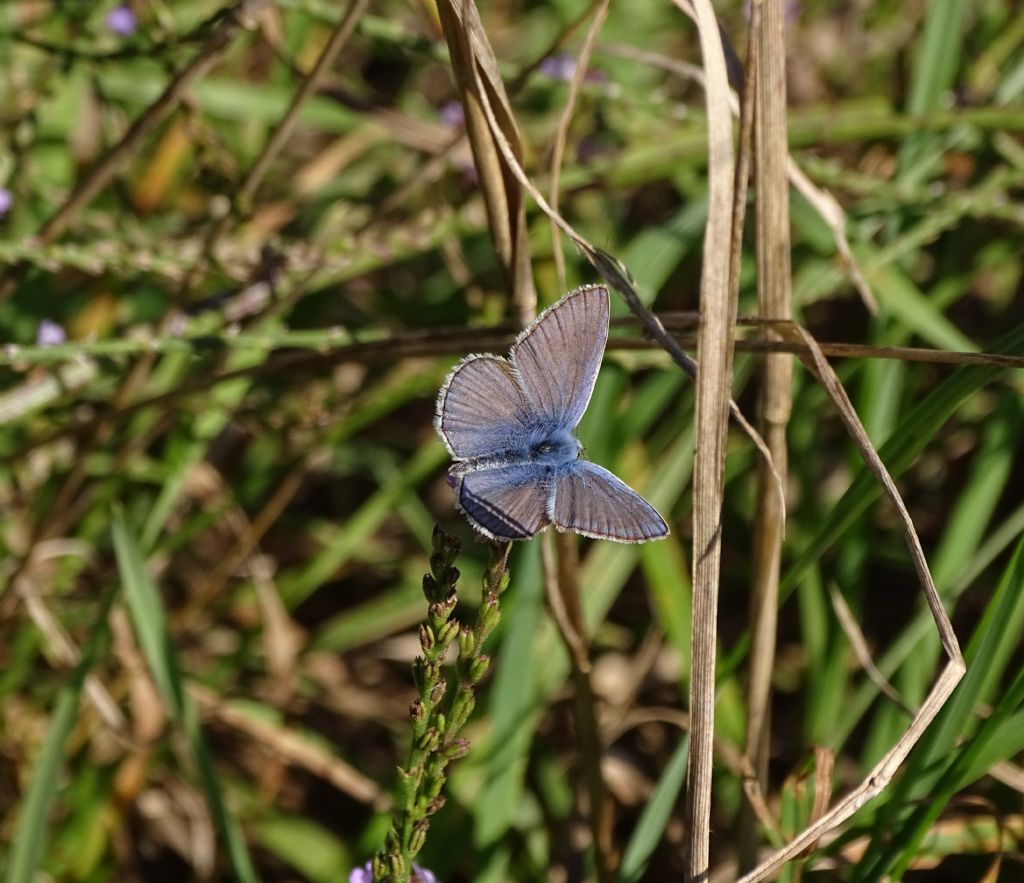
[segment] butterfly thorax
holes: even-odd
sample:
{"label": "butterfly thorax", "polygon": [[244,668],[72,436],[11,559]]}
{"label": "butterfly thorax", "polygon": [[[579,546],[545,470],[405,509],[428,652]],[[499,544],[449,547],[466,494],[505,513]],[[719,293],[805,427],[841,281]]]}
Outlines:
{"label": "butterfly thorax", "polygon": [[535,443],[529,451],[529,460],[533,462],[559,464],[577,459],[582,448],[581,444],[568,430],[558,430],[544,437]]}
{"label": "butterfly thorax", "polygon": [[575,438],[569,430],[557,430],[550,432],[537,431],[532,433],[527,446],[521,448],[478,457],[455,460],[448,472],[453,476],[464,475],[472,472],[505,467],[510,465],[535,463],[556,466],[576,460],[583,448],[582,444]]}

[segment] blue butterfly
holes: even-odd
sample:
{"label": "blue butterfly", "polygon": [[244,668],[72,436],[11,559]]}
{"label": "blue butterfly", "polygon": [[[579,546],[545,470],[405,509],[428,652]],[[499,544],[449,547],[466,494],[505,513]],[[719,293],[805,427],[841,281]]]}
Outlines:
{"label": "blue butterfly", "polygon": [[559,531],[574,531],[586,536],[625,542],[642,542],[667,536],[669,527],[651,505],[608,470],[580,458],[582,446],[573,434],[590,400],[608,336],[610,309],[609,291],[603,286],[585,286],[569,293],[545,311],[516,340],[507,359],[488,354],[467,356],[447,377],[437,398],[435,427],[453,459],[448,481],[456,491],[457,505],[477,530],[496,541],[527,539],[552,523]]}

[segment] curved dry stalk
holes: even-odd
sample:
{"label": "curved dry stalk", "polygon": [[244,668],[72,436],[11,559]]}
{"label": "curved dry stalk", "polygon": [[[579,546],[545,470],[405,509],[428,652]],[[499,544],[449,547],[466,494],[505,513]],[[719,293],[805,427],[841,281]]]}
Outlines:
{"label": "curved dry stalk", "polygon": [[909,715],[913,716],[916,710],[909,704],[878,668],[871,657],[867,641],[845,599],[836,585],[830,583],[828,589],[833,609],[840,625],[847,637],[856,658],[870,679],[878,688],[880,692],[891,700]]}
{"label": "curved dry stalk", "polygon": [[904,538],[942,645],[949,660],[929,692],[904,734],[870,771],[862,783],[813,824],[809,826],[784,848],[777,851],[741,879],[742,883],[752,883],[770,878],[784,864],[811,846],[821,837],[841,825],[886,788],[907,756],[945,704],[967,669],[958,642],[933,581],[912,519],[888,471],[872,445],[863,426],[837,376],[810,334],[796,325],[779,325],[779,332],[790,339],[796,339],[807,349],[803,361],[822,385],[837,408],[840,416],[869,468],[879,481],[897,513],[904,529]]}
{"label": "curved dry stalk", "polygon": [[[517,163],[522,153],[521,137],[496,61],[474,5],[466,0],[442,0],[436,4],[441,24],[448,47],[454,79],[461,94],[466,128],[483,197],[493,244],[508,281],[509,291],[519,324],[526,326],[536,311],[536,293],[533,282],[524,201],[514,174],[509,174],[507,156],[503,164],[501,154],[505,152],[497,144],[499,136]],[[492,106],[492,99],[499,109],[500,123],[492,110],[485,115],[483,108]],[[487,73],[486,80],[480,77],[481,68]]]}
{"label": "curved dry stalk", "polygon": [[[555,139],[552,151],[549,190],[550,203],[554,211],[558,211],[561,166],[569,128],[581,88],[585,78],[596,39],[607,16],[610,0],[597,0],[593,19],[587,33],[576,64],[568,95],[557,125]],[[565,259],[561,249],[559,228],[552,222],[552,245],[559,290],[566,290],[566,280]]]}

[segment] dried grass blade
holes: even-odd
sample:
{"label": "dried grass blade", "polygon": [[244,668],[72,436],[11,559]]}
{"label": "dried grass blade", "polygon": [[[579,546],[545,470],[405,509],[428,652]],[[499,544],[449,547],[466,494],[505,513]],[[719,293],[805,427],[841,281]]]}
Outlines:
{"label": "dried grass blade", "polygon": [[694,7],[706,80],[706,109],[708,124],[708,217],[705,231],[701,288],[701,323],[698,335],[698,371],[696,386],[694,479],[692,658],[690,693],[691,739],[684,816],[687,829],[686,852],[687,880],[701,880],[707,877],[709,866],[718,585],[720,575],[722,503],[737,301],[731,286],[731,252],[720,244],[731,241],[733,230],[734,188],[734,148],[728,77],[718,22],[709,0],[695,0]]}
{"label": "dried grass blade", "polygon": [[[751,8],[751,32],[747,76],[748,86],[743,105],[755,104],[756,245],[758,306],[762,318],[789,320],[792,316],[789,205],[784,16],[782,0],[755,1]],[[763,466],[759,468],[753,545],[751,651],[748,669],[747,712],[744,752],[754,767],[762,789],[766,790],[771,726],[771,679],[774,666],[781,554],[785,530],[785,510],[773,488],[771,475]],[[778,476],[785,482],[788,468],[787,428],[792,406],[792,358],[786,354],[766,354],[761,361],[762,386],[758,405],[758,427],[769,447]],[[741,823],[740,862],[744,871],[756,865],[756,832],[751,814],[747,813]],[[763,327],[759,336],[764,339],[769,336]]]}
{"label": "dried grass blade", "polygon": [[[472,0],[440,0],[437,5],[441,24],[448,45],[454,77],[462,96],[466,127],[486,208],[489,226],[496,251],[506,273],[517,320],[521,326],[529,323],[536,311],[536,298],[530,261],[524,202],[516,177],[502,161],[496,142],[498,132],[518,164],[522,156],[521,138],[495,58]],[[491,127],[482,109],[485,104],[491,108]]]}
{"label": "dried grass blade", "polygon": [[866,309],[874,316],[879,312],[879,305],[853,253],[845,232],[846,216],[841,206],[832,194],[815,184],[790,155],[787,161],[787,174],[792,184],[816,211],[831,231],[837,248],[848,270],[850,278]]}
{"label": "dried grass blade", "polygon": [[845,599],[837,587],[829,584],[829,596],[838,621],[849,641],[855,657],[870,679],[884,695],[912,716],[915,711],[878,668],[871,657],[867,641]]}

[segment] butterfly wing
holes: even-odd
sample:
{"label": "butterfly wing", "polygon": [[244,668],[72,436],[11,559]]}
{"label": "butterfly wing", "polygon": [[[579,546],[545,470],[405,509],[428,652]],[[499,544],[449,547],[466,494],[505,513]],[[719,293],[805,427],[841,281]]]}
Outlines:
{"label": "butterfly wing", "polygon": [[527,401],[545,424],[555,429],[575,429],[585,411],[593,390],[608,336],[610,305],[608,291],[604,286],[591,286],[578,289],[568,294],[542,314],[535,323],[523,332],[512,349],[510,357]]}
{"label": "butterfly wing", "polygon": [[438,395],[435,414],[435,428],[452,457],[464,459],[498,454],[525,448],[529,425],[537,422],[515,378],[511,362],[492,355],[476,355],[468,357],[450,373]]}
{"label": "butterfly wing", "polygon": [[554,487],[553,523],[561,530],[571,530],[587,536],[624,542],[641,542],[665,537],[669,532],[668,526],[655,509],[637,493],[606,469],[584,460],[576,460],[557,469]]}
{"label": "butterfly wing", "polygon": [[527,463],[509,465],[472,472],[458,477],[458,505],[477,529],[494,540],[512,540],[528,538],[549,524],[547,509],[551,493],[551,468],[540,464]]}

